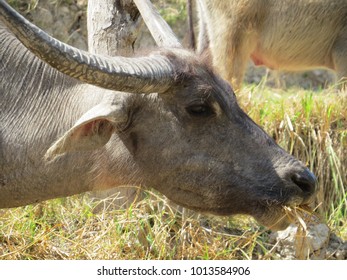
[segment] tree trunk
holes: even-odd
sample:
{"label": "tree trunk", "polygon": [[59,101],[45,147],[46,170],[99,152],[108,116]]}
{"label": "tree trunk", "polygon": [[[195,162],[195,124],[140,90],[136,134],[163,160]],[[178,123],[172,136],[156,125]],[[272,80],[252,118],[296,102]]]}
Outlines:
{"label": "tree trunk", "polygon": [[[122,56],[130,56],[134,54],[134,46],[142,21],[139,13],[135,5],[132,0],[102,0],[98,1],[90,0],[88,3],[87,22],[88,34],[88,46],[89,52],[111,56],[121,55]],[[139,188],[123,186],[112,189],[103,191],[93,192],[92,197],[99,199],[111,198],[103,201],[105,202],[99,206],[108,207],[128,207],[138,197],[142,196]]]}
{"label": "tree trunk", "polygon": [[100,1],[89,1],[88,6],[87,22],[88,34],[88,47],[90,52],[112,56],[120,55],[125,56],[133,55],[134,51],[133,47],[138,35],[140,24],[143,22],[139,19],[140,15],[135,5],[132,0],[104,0]]}

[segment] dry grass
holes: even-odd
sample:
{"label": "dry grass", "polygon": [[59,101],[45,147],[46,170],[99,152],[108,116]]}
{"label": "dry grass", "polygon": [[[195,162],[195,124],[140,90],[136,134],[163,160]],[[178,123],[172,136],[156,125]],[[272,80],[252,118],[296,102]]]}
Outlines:
{"label": "dry grass", "polygon": [[295,259],[306,259],[310,256],[308,255],[312,250],[311,246],[307,237],[309,234],[309,228],[317,224],[321,223],[321,219],[317,216],[311,208],[307,207],[284,207],[287,216],[288,216],[292,224],[297,224],[297,229],[295,235],[294,249],[295,253]]}
{"label": "dry grass", "polygon": [[93,205],[87,196],[53,200],[33,206],[1,211],[0,242],[0,259],[236,259],[270,258],[265,256],[268,250],[272,245],[265,243],[268,232],[261,228],[248,217],[233,219],[190,216],[186,213],[182,214],[176,210],[160,196],[154,193],[150,193],[150,197],[134,205],[129,210],[111,210],[93,214]]}

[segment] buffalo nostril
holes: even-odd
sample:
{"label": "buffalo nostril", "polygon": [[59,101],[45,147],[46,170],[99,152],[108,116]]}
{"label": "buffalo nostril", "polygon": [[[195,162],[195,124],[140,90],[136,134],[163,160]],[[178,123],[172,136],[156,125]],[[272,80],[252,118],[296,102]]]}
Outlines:
{"label": "buffalo nostril", "polygon": [[313,173],[307,169],[299,173],[294,174],[291,179],[302,191],[305,197],[309,197],[313,195],[315,193],[316,189],[316,185],[317,181],[316,178]]}

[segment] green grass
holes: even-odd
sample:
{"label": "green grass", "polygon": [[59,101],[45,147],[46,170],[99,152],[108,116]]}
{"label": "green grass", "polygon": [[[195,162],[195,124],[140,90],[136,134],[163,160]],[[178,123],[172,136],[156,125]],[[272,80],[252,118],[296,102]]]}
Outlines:
{"label": "green grass", "polygon": [[16,9],[26,13],[28,13],[36,8],[39,2],[39,0],[9,0],[8,3],[13,7]]}
{"label": "green grass", "polygon": [[161,15],[169,25],[174,27],[177,23],[180,24],[185,24],[186,19],[187,17],[186,0],[153,0],[155,1],[151,1],[157,6],[155,7],[159,7],[159,11]]}
{"label": "green grass", "polygon": [[[275,245],[269,241],[270,232],[258,224],[251,218],[246,216],[224,217],[206,217],[186,211],[179,212],[164,198],[155,192],[147,192],[147,198],[134,204],[128,210],[116,210],[112,209],[94,213],[95,203],[86,195],[53,200],[20,208],[0,210],[0,259],[276,259],[280,258],[275,249]],[[320,189],[315,203],[317,211],[335,234],[346,241],[347,236],[346,205],[347,130],[346,94],[330,89],[314,92],[297,89],[277,90],[261,86],[246,86],[239,95],[240,104],[282,147],[303,161],[317,176]]]}

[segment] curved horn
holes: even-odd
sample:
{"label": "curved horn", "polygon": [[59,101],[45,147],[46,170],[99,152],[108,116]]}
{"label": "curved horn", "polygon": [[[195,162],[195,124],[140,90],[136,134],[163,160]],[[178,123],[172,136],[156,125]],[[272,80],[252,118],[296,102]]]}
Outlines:
{"label": "curved horn", "polygon": [[61,72],[81,81],[108,89],[122,91],[126,91],[138,93],[164,92],[168,89],[172,82],[175,71],[174,67],[168,58],[159,54],[153,55],[146,57],[133,58],[121,57],[107,57],[99,55],[94,55],[63,43],[53,38],[20,15],[4,1],[0,0],[0,18],[25,46],[38,57]]}
{"label": "curved horn", "polygon": [[165,20],[161,17],[156,9],[149,0],[134,0],[134,1],[144,20],[152,36],[156,42],[159,47],[178,48],[182,48],[181,44],[172,30]]}

